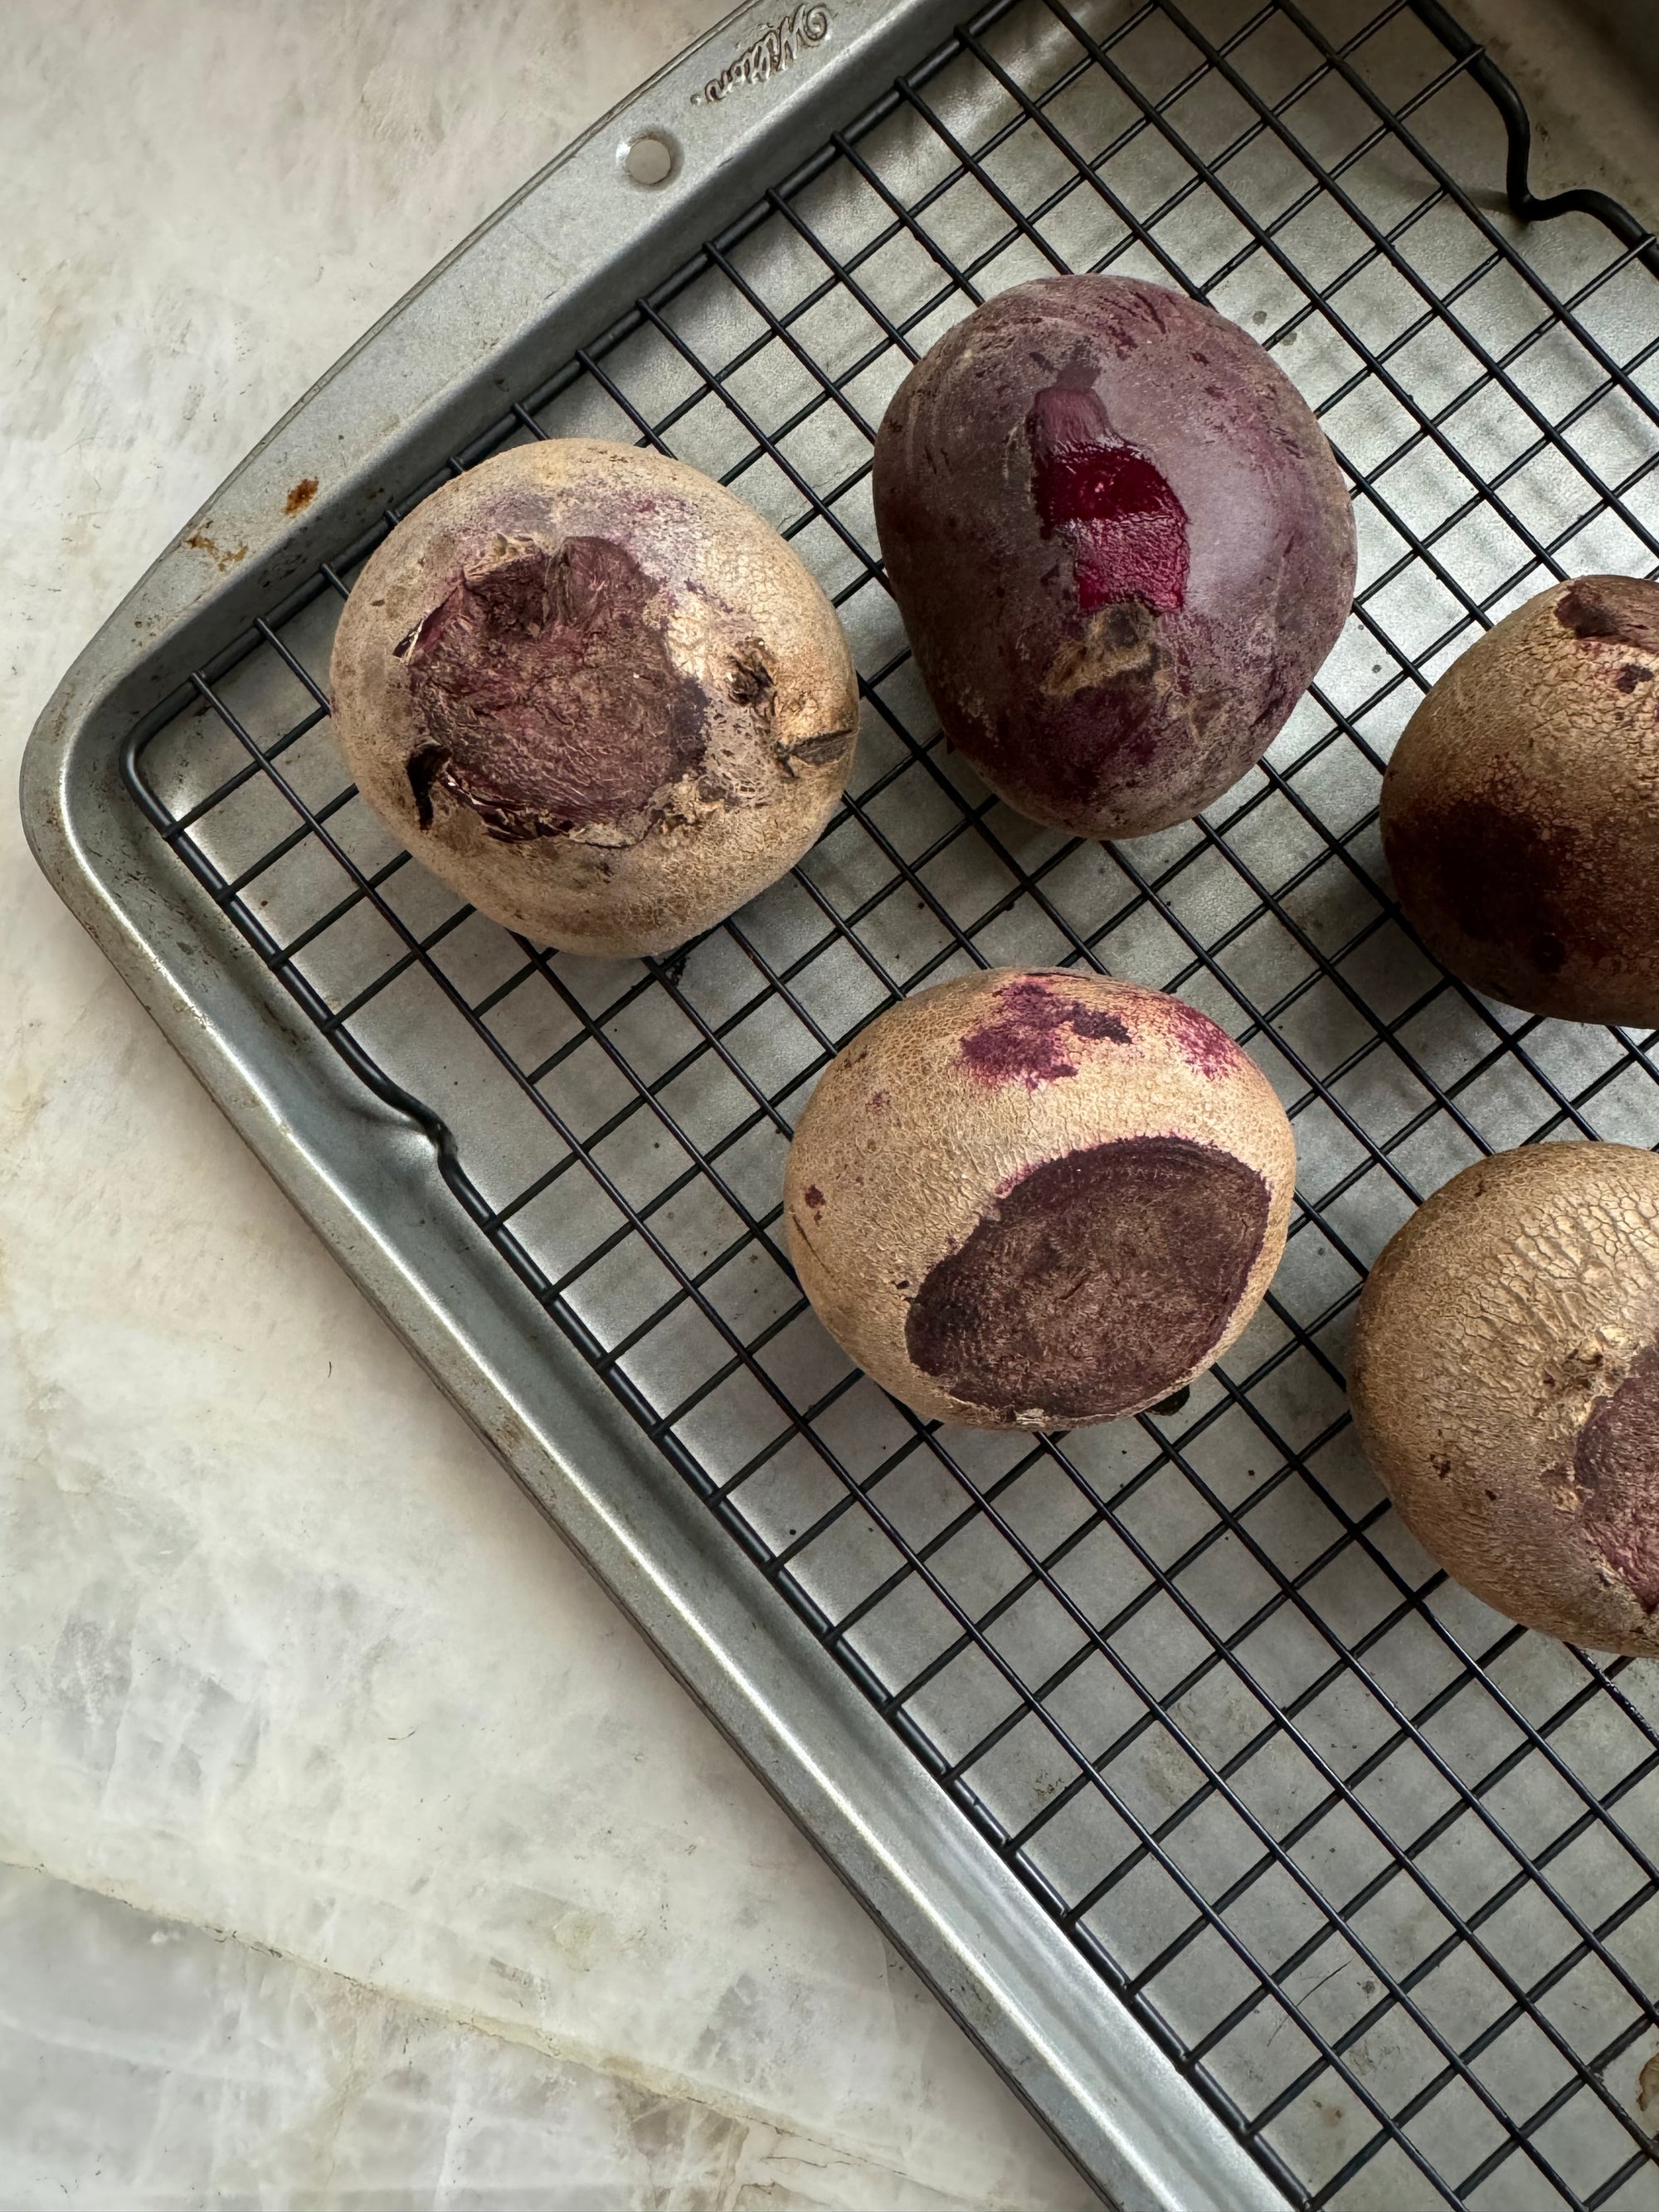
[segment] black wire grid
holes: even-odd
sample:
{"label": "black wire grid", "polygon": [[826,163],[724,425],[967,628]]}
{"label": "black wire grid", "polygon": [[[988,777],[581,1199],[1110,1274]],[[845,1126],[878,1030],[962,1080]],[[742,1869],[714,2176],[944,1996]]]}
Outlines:
{"label": "black wire grid", "polygon": [[[1376,825],[1380,769],[1421,690],[1488,623],[1555,575],[1659,565],[1659,289],[1644,234],[1574,213],[1524,234],[1473,177],[1501,177],[1505,147],[1478,50],[1408,7],[1000,0],[460,457],[552,432],[636,437],[732,483],[791,538],[836,597],[861,670],[864,730],[847,804],[794,876],[667,963],[552,957],[482,921],[396,850],[342,781],[326,725],[326,650],[361,544],[194,684],[194,707],[127,747],[130,787],[174,850],[363,1079],[423,1121],[458,1200],[762,1571],[781,1589],[951,1797],[1297,2205],[1657,2207],[1656,2021],[1646,1992],[1659,1987],[1659,1679],[1523,1633],[1446,1582],[1395,1522],[1355,1449],[1341,1387],[1346,1329],[1364,1267],[1413,1205],[1474,1156],[1527,1139],[1659,1137],[1653,1037],[1516,1018],[1449,981],[1407,935],[1382,880]],[[870,436],[904,368],[977,299],[1048,270],[1115,268],[1185,286],[1256,332],[1315,403],[1354,483],[1362,583],[1345,636],[1266,762],[1194,824],[1115,848],[1077,843],[1013,817],[943,746],[882,584],[867,493]],[[972,964],[1091,965],[1186,994],[1249,1045],[1295,1120],[1302,1181],[1284,1268],[1252,1329],[1178,1411],[1048,1438],[929,1429],[849,1369],[803,1304],[779,1233],[782,1160],[793,1118],[819,1071],[860,1024],[902,994]]]}

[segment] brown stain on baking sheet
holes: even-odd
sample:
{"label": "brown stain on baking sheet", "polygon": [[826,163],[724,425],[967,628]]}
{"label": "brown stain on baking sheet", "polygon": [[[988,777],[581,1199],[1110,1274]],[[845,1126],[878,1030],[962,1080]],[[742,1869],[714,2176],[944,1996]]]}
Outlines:
{"label": "brown stain on baking sheet", "polygon": [[186,546],[202,552],[212,560],[222,573],[246,559],[249,549],[245,542],[232,549],[222,548],[206,532],[195,532],[184,539]]}
{"label": "brown stain on baking sheet", "polygon": [[302,478],[291,487],[285,500],[284,513],[288,515],[297,514],[308,506],[314,498],[319,489],[319,479],[314,476]]}

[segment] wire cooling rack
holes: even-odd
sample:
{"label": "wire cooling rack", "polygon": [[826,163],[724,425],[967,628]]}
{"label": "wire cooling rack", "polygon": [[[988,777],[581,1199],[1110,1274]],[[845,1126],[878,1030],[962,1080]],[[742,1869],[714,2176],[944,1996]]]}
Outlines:
{"label": "wire cooling rack", "polygon": [[[846,805],[793,876],[668,963],[594,963],[550,955],[486,923],[393,848],[343,778],[327,726],[326,660],[337,609],[374,540],[341,549],[287,617],[193,680],[194,708],[125,750],[128,787],[172,848],[366,1083],[424,1121],[471,1219],[905,1742],[944,1820],[966,1815],[1297,2205],[1659,2208],[1659,1678],[1515,1629],[1438,1575],[1393,1517],[1355,1449],[1341,1386],[1348,1318],[1366,1266],[1413,1205],[1478,1153],[1541,1138],[1659,1140],[1655,1037],[1516,1018],[1445,978],[1404,931],[1383,882],[1376,826],[1380,769],[1421,690],[1486,624],[1557,574],[1659,565],[1659,289],[1639,227],[1573,215],[1521,234],[1494,191],[1505,149],[1478,52],[1431,8],[1002,0],[547,380],[453,468],[525,438],[587,432],[648,441],[732,483],[793,540],[835,596],[861,670],[863,733]],[[872,430],[905,368],[978,299],[1049,270],[1112,268],[1187,287],[1258,335],[1314,403],[1354,485],[1362,580],[1344,637],[1265,763],[1194,823],[1116,848],[1076,842],[1012,816],[942,744],[882,582],[867,489]],[[779,1233],[782,1156],[812,1080],[860,1025],[903,994],[980,963],[1094,965],[1191,998],[1243,1041],[1294,1119],[1301,1180],[1285,1262],[1256,1322],[1182,1406],[1100,1429],[1037,1439],[927,1428],[850,1370],[799,1297]]]}

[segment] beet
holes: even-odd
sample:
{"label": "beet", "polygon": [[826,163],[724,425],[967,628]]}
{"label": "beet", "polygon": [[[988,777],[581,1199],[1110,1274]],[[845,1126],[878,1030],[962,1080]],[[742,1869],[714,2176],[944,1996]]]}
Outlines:
{"label": "beet", "polygon": [[1001,293],[952,329],[908,376],[889,406],[875,446],[874,510],[889,580],[945,735],[1006,801],[1032,818],[1085,836],[1133,837],[1191,817],[1257,762],[1335,641],[1351,605],[1356,556],[1352,514],[1340,469],[1309,407],[1261,346],[1212,308],[1137,279],[1083,276],[1047,278]]}
{"label": "beet", "polygon": [[1354,1318],[1347,1378],[1358,1439],[1404,1522],[1434,1560],[1486,1605],[1529,1626],[1595,1650],[1659,1658],[1659,1159],[1648,1151],[1601,1142],[1530,1144],[1473,1162],[1439,1189],[1396,1231],[1371,1269]]}
{"label": "beet", "polygon": [[1383,780],[1379,815],[1383,849],[1404,913],[1437,960],[1477,990],[1528,1012],[1647,1029],[1659,1023],[1659,818],[1655,812],[1655,690],[1659,682],[1659,585],[1639,578],[1595,574],[1551,586],[1507,615],[1440,676],[1401,734]]}
{"label": "beet", "polygon": [[363,799],[409,851],[489,917],[539,943],[592,956],[659,955],[715,924],[799,860],[836,807],[854,751],[858,709],[855,673],[837,618],[822,588],[778,534],[726,489],[668,456],[607,441],[568,437],[514,446],[443,484],[403,520],[362,569],[337,627],[330,672],[334,731]]}
{"label": "beet", "polygon": [[785,1229],[800,1284],[828,1330],[877,1382],[922,1415],[988,1428],[1067,1429],[1159,1403],[1219,1357],[1249,1322],[1283,1252],[1296,1168],[1292,1131],[1267,1079],[1226,1033],[1195,1006],[1133,984],[1068,970],[996,969],[928,988],[877,1017],[825,1071],[797,1124],[785,1178]]}

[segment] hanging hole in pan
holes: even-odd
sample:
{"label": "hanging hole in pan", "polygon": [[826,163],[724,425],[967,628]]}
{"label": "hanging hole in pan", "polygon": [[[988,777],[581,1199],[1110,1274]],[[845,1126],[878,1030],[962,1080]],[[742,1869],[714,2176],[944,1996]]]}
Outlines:
{"label": "hanging hole in pan", "polygon": [[647,131],[634,137],[618,149],[618,165],[633,182],[649,187],[657,187],[670,180],[678,167],[678,149],[665,133]]}

